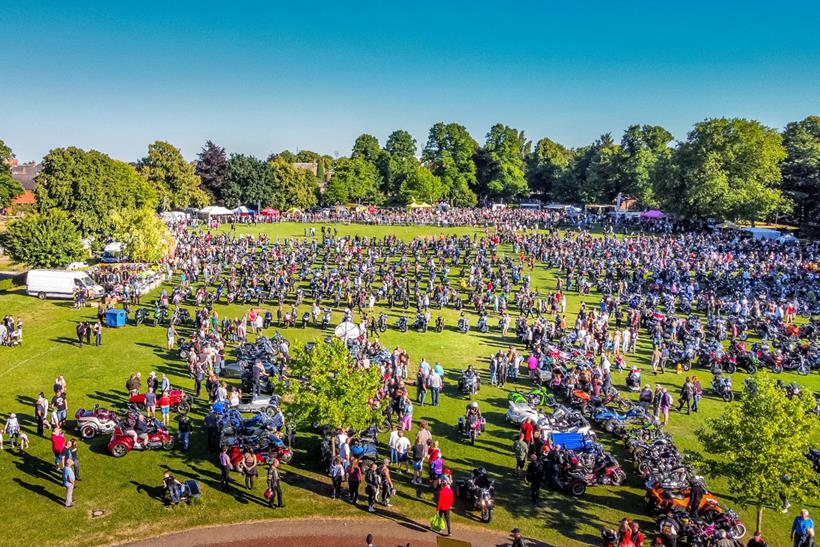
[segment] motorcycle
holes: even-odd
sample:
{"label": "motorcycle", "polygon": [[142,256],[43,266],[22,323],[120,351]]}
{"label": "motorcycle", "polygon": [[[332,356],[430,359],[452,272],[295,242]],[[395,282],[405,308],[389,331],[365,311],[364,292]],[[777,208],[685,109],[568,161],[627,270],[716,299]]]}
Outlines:
{"label": "motorcycle", "polygon": [[397,319],[396,327],[399,331],[403,333],[407,331],[408,327],[407,318],[403,316],[400,316],[398,320]]}
{"label": "motorcycle", "polygon": [[310,321],[311,317],[311,316],[310,312],[305,311],[302,316],[301,325],[303,329],[307,327]]}
{"label": "motorcycle", "polygon": [[469,324],[467,320],[468,319],[461,317],[458,321],[457,326],[459,330],[462,334],[466,334],[469,330]]}
{"label": "motorcycle", "polygon": [[480,511],[481,515],[481,520],[486,523],[491,522],[494,509],[494,481],[487,478],[485,473],[482,468],[474,471],[472,476],[467,479],[455,481],[455,493],[457,498],[467,501],[468,505],[474,510]]}
{"label": "motorcycle", "polygon": [[[646,482],[646,497],[647,507],[650,513],[662,513],[677,506],[688,510],[690,503],[691,491],[691,487],[675,488],[671,488],[665,487],[661,482],[651,479]],[[705,519],[712,519],[717,515],[723,513],[724,509],[720,505],[719,500],[708,492],[703,495],[699,505],[698,511]]]}
{"label": "motorcycle", "polygon": [[626,475],[615,458],[607,452],[596,458],[593,468],[587,468],[582,465],[565,472],[563,477],[557,480],[560,486],[574,497],[579,497],[584,494],[588,486],[601,485],[609,485],[620,486],[626,479]]}
{"label": "motorcycle", "polygon": [[444,325],[443,318],[439,315],[436,319],[435,326],[435,331],[440,334],[443,330]]}
{"label": "motorcycle", "polygon": [[461,393],[468,396],[472,396],[480,390],[480,379],[477,373],[471,375],[463,374],[462,375],[458,382],[458,386]]}
{"label": "motorcycle", "polygon": [[117,414],[112,411],[101,408],[95,404],[92,410],[87,410],[80,408],[76,411],[75,416],[77,421],[76,427],[81,437],[87,440],[92,438],[98,434],[108,434],[113,432],[120,420]]}
{"label": "motorcycle", "polygon": [[139,439],[139,436],[136,441],[133,436],[126,434],[126,427],[122,422],[115,427],[107,447],[110,454],[115,457],[123,457],[132,450],[157,450],[159,449],[170,450],[174,447],[174,438],[163,424],[154,418],[145,441]]}
{"label": "motorcycle", "polygon": [[713,393],[717,396],[722,398],[726,402],[731,402],[734,398],[734,394],[732,391],[732,384],[731,377],[718,374],[716,374],[712,381],[711,388]]}
{"label": "motorcycle", "polygon": [[485,427],[486,421],[483,417],[479,417],[473,413],[467,416],[459,416],[457,424],[457,430],[470,440],[470,444],[474,445],[476,438],[484,431]]}
{"label": "motorcycle", "polygon": [[641,369],[633,366],[630,371],[628,375],[626,380],[626,384],[628,389],[633,392],[637,392],[641,390]]}
{"label": "motorcycle", "polygon": [[386,314],[382,313],[380,313],[377,320],[377,327],[378,331],[382,333],[386,331],[388,327],[387,320],[388,319]]}
{"label": "motorcycle", "polygon": [[488,326],[488,322],[486,317],[487,316],[482,314],[479,318],[476,327],[481,333],[487,333],[489,329]]}
{"label": "motorcycle", "polygon": [[[191,408],[192,400],[191,396],[178,389],[171,389],[169,392],[169,396],[172,410],[183,414],[188,412]],[[145,404],[145,393],[139,393],[129,397],[128,403],[135,405],[140,408],[144,408]]]}
{"label": "motorcycle", "polygon": [[141,309],[136,310],[134,318],[135,324],[138,326],[144,323],[148,316],[148,310],[144,308],[139,308]]}
{"label": "motorcycle", "polygon": [[328,328],[330,323],[331,316],[331,312],[330,309],[326,308],[325,307],[324,312],[322,318],[321,327],[323,330]]}

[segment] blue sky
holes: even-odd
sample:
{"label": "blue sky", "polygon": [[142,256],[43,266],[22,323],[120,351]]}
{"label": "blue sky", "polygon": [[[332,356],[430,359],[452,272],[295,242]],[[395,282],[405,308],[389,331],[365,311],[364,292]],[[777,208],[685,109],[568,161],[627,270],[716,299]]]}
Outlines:
{"label": "blue sky", "polygon": [[533,141],[546,135],[571,147],[587,143],[606,131],[618,138],[631,123],[661,124],[682,139],[695,121],[720,115],[754,118],[775,128],[820,111],[820,4],[815,2],[595,2],[378,1],[364,2],[125,2],[6,2],[0,41],[4,68],[0,81],[0,135],[22,160],[38,159],[52,147],[72,145],[97,149],[129,162],[143,156],[150,141],[168,139],[192,159],[207,138],[230,150],[263,156],[285,148],[347,154],[357,134],[368,131],[383,141],[393,129],[408,129],[423,146],[429,127],[438,120],[462,122],[480,143],[491,124],[499,121],[523,130]]}

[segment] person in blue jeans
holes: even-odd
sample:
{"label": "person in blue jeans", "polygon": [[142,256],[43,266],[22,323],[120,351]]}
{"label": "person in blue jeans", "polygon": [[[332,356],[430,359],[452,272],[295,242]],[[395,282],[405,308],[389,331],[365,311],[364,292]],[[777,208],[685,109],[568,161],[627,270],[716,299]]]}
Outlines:
{"label": "person in blue jeans", "polygon": [[794,547],[807,547],[811,544],[813,547],[814,529],[814,525],[813,521],[810,517],[807,509],[802,509],[800,514],[794,519],[791,530],[791,537],[794,543]]}

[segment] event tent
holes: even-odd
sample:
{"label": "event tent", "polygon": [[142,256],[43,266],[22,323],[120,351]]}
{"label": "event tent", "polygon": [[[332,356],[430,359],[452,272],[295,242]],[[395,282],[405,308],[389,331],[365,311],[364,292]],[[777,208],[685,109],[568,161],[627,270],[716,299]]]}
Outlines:
{"label": "event tent", "polygon": [[665,218],[666,216],[662,211],[656,210],[649,210],[641,213],[641,218],[647,219],[651,219],[656,220]]}
{"label": "event tent", "polygon": [[255,210],[243,205],[241,205],[235,209],[234,208],[233,213],[245,215],[252,214],[256,212]]}
{"label": "event tent", "polygon": [[199,210],[199,213],[208,216],[225,216],[234,215],[234,211],[221,206],[209,206]]}

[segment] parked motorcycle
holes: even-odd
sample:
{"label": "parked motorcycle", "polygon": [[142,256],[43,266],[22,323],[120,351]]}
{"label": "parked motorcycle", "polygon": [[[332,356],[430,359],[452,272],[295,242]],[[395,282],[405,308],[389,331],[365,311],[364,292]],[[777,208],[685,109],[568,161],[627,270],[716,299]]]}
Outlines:
{"label": "parked motorcycle", "polygon": [[113,432],[120,420],[117,414],[112,411],[101,408],[96,403],[91,410],[87,410],[80,408],[76,411],[75,416],[77,422],[76,427],[81,437],[87,440],[92,438],[98,434],[108,434]]}

